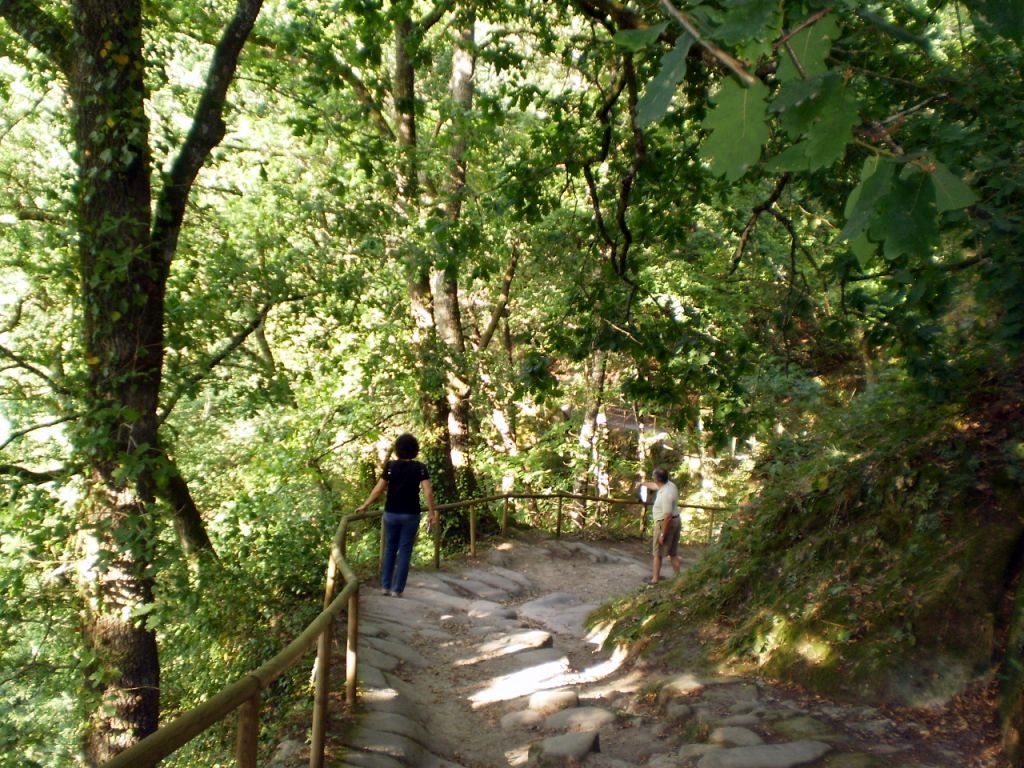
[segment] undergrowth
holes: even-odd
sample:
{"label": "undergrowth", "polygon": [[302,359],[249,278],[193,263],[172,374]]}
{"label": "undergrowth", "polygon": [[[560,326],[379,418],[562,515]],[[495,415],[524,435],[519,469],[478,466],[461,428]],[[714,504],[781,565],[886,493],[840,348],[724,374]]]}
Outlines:
{"label": "undergrowth", "polygon": [[817,691],[860,700],[922,704],[945,700],[972,678],[987,673],[1002,653],[1011,621],[1007,597],[1016,587],[1017,551],[1022,534],[1022,436],[1018,384],[981,383],[960,403],[937,404],[893,375],[848,405],[821,412],[813,431],[776,438],[755,469],[758,493],[724,528],[719,540],[684,577],[668,586],[606,607],[594,618],[616,622],[610,640],[656,649],[667,659],[672,658],[672,625],[704,637],[710,658],[716,663],[802,684]]}

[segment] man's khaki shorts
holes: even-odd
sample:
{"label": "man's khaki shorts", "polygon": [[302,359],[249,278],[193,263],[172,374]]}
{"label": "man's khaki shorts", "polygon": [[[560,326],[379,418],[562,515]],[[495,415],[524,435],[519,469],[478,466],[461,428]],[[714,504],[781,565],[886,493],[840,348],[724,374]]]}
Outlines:
{"label": "man's khaki shorts", "polygon": [[658,521],[654,525],[652,544],[652,555],[656,555],[662,557],[674,557],[678,556],[678,548],[681,530],[681,523],[680,519],[677,515],[670,520],[669,526],[664,542],[659,544],[659,538],[662,521]]}

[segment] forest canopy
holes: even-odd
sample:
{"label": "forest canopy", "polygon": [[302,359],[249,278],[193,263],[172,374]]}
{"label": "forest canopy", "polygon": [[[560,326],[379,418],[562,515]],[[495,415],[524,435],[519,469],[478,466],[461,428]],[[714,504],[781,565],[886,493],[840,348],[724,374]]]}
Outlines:
{"label": "forest canopy", "polygon": [[[1021,189],[1024,175],[1023,3],[1018,0],[781,1],[409,0],[142,2],[135,0],[0,0],[0,617],[0,765],[98,765],[277,649],[316,611],[325,556],[336,521],[362,499],[397,433],[419,433],[442,502],[502,489],[623,492],[658,460],[690,479],[686,492],[733,508],[758,496],[797,442],[865,419],[865,403],[890,403],[979,424],[1020,374],[1024,319]],[[1015,483],[1023,458],[1019,429],[1000,434],[996,454]],[[661,427],[655,441],[614,429],[612,408]],[[213,734],[178,759],[202,765]],[[450,546],[465,537],[465,520],[447,521]]]}

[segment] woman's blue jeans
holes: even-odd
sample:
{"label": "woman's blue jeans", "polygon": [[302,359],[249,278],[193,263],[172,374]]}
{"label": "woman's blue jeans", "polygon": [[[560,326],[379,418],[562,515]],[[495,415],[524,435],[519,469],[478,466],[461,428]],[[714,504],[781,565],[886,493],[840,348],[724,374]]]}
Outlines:
{"label": "woman's blue jeans", "polygon": [[383,517],[385,539],[382,565],[381,588],[398,593],[403,592],[405,588],[414,544],[420,524],[420,514],[393,513],[385,511]]}

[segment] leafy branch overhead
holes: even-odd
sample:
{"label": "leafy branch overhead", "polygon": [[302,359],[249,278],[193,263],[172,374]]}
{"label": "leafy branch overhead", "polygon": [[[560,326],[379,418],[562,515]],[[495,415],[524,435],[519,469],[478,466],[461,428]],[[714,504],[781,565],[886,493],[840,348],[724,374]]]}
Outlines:
{"label": "leafy branch overhead", "polygon": [[[927,148],[897,148],[900,156],[890,159],[892,138],[881,124],[864,116],[859,91],[841,57],[832,55],[833,43],[845,34],[837,14],[824,10],[812,15],[788,34],[780,34],[759,69],[765,76],[747,85],[726,74],[709,97],[711,107],[700,124],[705,134],[698,153],[711,173],[733,183],[756,173],[814,173],[836,167],[852,152],[870,151],[860,185],[851,191],[842,239],[848,241],[863,268],[877,243],[884,244],[883,255],[889,262],[909,253],[924,255],[937,244],[942,214],[968,207],[977,199],[966,183],[944,164],[927,157]],[[689,31],[684,31],[663,55],[653,78],[646,84],[636,120],[643,128],[652,126],[665,118],[678,87],[687,77],[687,58],[694,43]],[[715,37],[739,47],[774,32],[777,20],[770,3],[751,3],[743,16],[730,17],[728,24],[717,23],[714,14],[699,15]],[[645,29],[619,32],[616,43],[637,52],[655,47],[658,40],[673,36],[667,22]],[[1014,28],[1003,15],[996,14],[996,30],[1013,35]],[[862,142],[861,135],[881,135],[888,143],[873,147]],[[991,13],[991,7],[976,2],[976,10]],[[890,33],[897,28],[887,23]]]}

